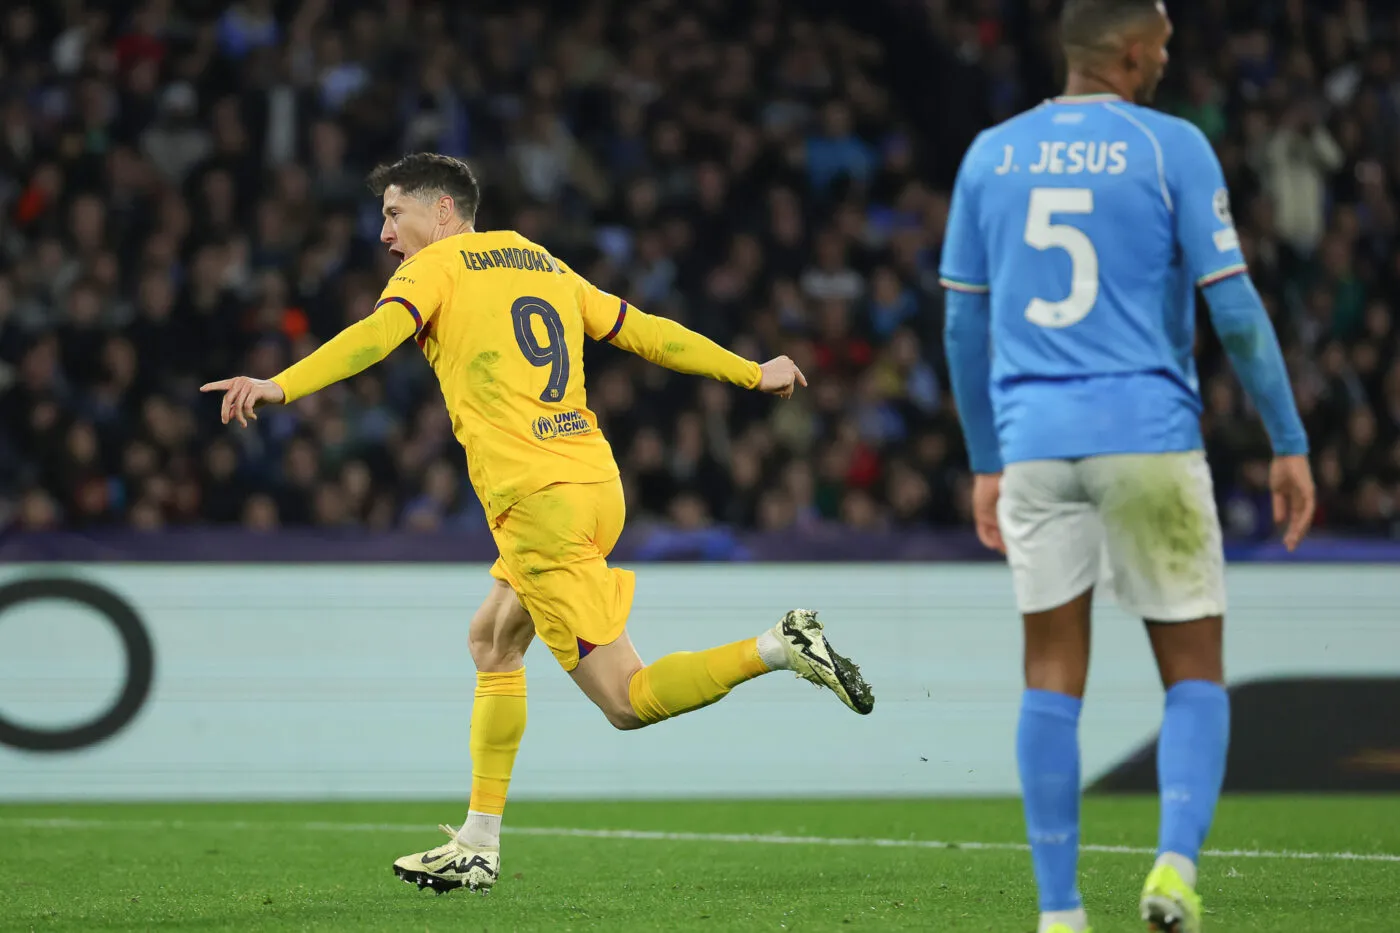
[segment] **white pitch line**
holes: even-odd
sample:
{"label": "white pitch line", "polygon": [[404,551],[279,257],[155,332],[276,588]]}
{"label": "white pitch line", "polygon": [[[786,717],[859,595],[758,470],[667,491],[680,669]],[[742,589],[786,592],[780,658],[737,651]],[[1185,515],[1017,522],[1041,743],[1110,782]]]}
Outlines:
{"label": "white pitch line", "polygon": [[[933,850],[1004,851],[1029,852],[1028,844],[1009,842],[952,842],[940,840],[710,833],[552,827],[505,827],[502,831],[509,835],[560,838],[583,838],[604,840],[669,841],[726,844],[754,844],[799,846],[895,848]],[[426,825],[365,823],[191,820],[127,820],[59,818],[0,818],[0,825],[40,829],[84,829],[141,827],[160,829],[287,829],[307,831],[346,832],[422,833],[430,830]],[[1204,857],[1223,858],[1400,863],[1400,854],[1243,849],[1211,849],[1203,852]],[[1088,844],[1080,846],[1082,852],[1142,856],[1156,855],[1155,848]]]}

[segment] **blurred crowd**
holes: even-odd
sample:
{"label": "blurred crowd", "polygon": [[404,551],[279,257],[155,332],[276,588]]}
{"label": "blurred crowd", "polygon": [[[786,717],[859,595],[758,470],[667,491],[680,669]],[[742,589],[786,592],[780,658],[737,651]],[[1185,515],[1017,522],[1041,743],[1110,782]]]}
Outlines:
{"label": "blurred crowd", "polygon": [[[266,378],[370,310],[394,263],[378,242],[379,208],[362,181],[369,167],[409,151],[436,150],[470,159],[484,186],[479,228],[511,228],[539,241],[596,283],[757,359],[789,352],[810,376],[811,389],[787,404],[665,372],[606,345],[588,349],[589,393],[624,471],[631,513],[691,529],[713,524],[776,530],[827,522],[862,528],[939,526],[966,520],[968,476],[941,352],[942,297],[935,280],[952,177],[966,143],[982,128],[1056,93],[1060,65],[1051,4],[1042,0],[873,0],[869,3],[690,0],[487,4],[249,0],[240,3],[12,1],[0,20],[0,522],[31,529],[214,524],[444,528],[478,526],[482,519],[431,373],[411,343],[369,373],[287,408],[266,409],[252,430],[225,429],[200,383],[242,372]],[[1205,1],[1171,6],[1178,28],[1158,106],[1195,122],[1219,148],[1254,276],[1278,327],[1312,440],[1323,529],[1400,536],[1400,382],[1394,310],[1400,294],[1396,199],[1400,194],[1400,15],[1384,3]],[[1199,342],[1207,438],[1226,527],[1237,537],[1268,534],[1268,443],[1206,324]]]}

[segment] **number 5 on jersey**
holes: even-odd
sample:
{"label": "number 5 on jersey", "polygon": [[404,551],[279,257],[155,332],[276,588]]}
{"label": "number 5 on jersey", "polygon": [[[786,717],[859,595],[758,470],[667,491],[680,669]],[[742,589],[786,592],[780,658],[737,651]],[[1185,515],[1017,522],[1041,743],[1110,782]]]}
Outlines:
{"label": "number 5 on jersey", "polygon": [[1062,248],[1069,256],[1071,268],[1071,283],[1069,295],[1062,300],[1050,301],[1039,298],[1032,299],[1025,311],[1026,318],[1033,323],[1046,328],[1063,328],[1073,325],[1088,315],[1097,300],[1099,289],[1099,268],[1097,252],[1090,238],[1081,230],[1070,225],[1053,223],[1052,216],[1056,214],[1092,214],[1094,206],[1092,190],[1080,188],[1036,188],[1031,190],[1024,237],[1026,243],[1039,250]]}
{"label": "number 5 on jersey", "polygon": [[[555,403],[562,400],[570,377],[570,363],[562,319],[556,309],[544,299],[533,297],[520,297],[511,306],[515,338],[526,360],[536,367],[550,366],[549,378],[546,387],[539,397],[542,402]],[[533,330],[532,319],[535,315],[540,318],[548,335],[549,343],[542,346]]]}

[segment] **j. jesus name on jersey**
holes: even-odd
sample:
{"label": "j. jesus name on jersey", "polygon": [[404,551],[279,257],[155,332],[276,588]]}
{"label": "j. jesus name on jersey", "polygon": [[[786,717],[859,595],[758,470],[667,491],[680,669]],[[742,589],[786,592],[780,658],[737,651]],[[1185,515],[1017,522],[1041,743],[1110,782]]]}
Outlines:
{"label": "j. jesus name on jersey", "polygon": [[[1040,141],[1036,162],[1027,167],[1031,174],[1071,175],[1084,173],[1118,175],[1127,170],[1127,145],[1125,141],[1103,142],[1077,141]],[[1005,145],[1003,163],[996,170],[999,175],[1019,171],[1014,146]]]}

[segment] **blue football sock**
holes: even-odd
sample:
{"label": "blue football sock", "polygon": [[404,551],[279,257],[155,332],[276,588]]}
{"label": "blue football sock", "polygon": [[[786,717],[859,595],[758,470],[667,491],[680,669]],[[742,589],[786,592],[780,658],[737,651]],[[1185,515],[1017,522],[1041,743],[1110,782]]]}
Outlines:
{"label": "blue football sock", "polygon": [[1017,738],[1018,761],[1027,831],[1042,912],[1074,910],[1082,905],[1077,885],[1077,861],[1079,836],[1080,768],[1077,730],[1082,700],[1050,691],[1027,689],[1023,695]]}
{"label": "blue football sock", "polygon": [[1230,717],[1228,693],[1221,685],[1199,680],[1179,682],[1167,690],[1164,718],[1158,741],[1158,773],[1161,801],[1159,853],[1174,852],[1196,862],[1211,825],[1224,777],[1229,736]]}

